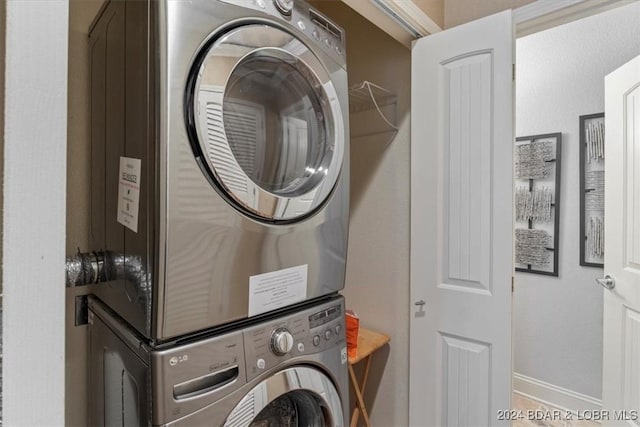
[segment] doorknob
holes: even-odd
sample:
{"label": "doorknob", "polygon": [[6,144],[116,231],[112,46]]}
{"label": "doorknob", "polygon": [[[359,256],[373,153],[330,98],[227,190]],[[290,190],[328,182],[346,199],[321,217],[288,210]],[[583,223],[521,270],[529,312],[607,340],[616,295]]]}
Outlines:
{"label": "doorknob", "polygon": [[424,300],[419,300],[421,301],[417,301],[413,304],[421,307],[427,304],[426,303]]}
{"label": "doorknob", "polygon": [[610,290],[614,288],[615,286],[615,280],[612,276],[608,275],[607,275],[603,278],[598,278],[596,279],[597,283],[598,283],[606,289]]}

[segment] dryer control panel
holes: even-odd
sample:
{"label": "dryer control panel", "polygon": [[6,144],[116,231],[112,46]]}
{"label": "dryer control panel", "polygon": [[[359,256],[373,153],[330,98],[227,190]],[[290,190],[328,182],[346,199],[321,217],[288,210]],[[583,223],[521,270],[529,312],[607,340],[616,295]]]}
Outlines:
{"label": "dryer control panel", "polygon": [[346,63],[345,54],[345,34],[343,29],[338,26],[322,14],[309,6],[304,1],[294,0],[217,0],[226,3],[253,9],[280,19],[290,24],[293,29],[304,34],[333,59],[344,67]]}
{"label": "dryer control panel", "polygon": [[343,300],[340,299],[288,316],[248,328],[243,331],[247,380],[249,381],[267,370],[288,360],[302,356],[321,352],[333,347],[342,346],[346,348],[344,310]]}

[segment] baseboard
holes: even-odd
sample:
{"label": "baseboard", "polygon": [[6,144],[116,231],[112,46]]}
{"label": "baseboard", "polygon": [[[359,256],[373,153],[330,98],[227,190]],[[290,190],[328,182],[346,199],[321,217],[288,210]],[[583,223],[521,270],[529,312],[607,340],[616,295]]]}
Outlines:
{"label": "baseboard", "polygon": [[598,399],[542,381],[516,373],[513,374],[513,384],[514,392],[540,402],[557,408],[574,412],[587,410],[594,411],[602,410],[602,401]]}

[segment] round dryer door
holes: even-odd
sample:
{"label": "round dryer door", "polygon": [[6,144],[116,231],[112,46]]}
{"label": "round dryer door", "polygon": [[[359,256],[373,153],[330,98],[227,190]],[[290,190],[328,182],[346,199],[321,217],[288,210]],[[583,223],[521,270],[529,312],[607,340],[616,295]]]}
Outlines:
{"label": "round dryer door", "polygon": [[340,397],[332,382],[326,375],[315,369],[307,367],[295,367],[281,371],[265,380],[251,390],[238,404],[232,411],[223,426],[228,427],[242,425],[252,427],[341,427],[344,423],[343,409]]}
{"label": "round dryer door", "polygon": [[192,145],[201,165],[220,193],[240,211],[259,220],[291,222],[308,216],[321,207],[330,195],[339,177],[344,153],[345,128],[337,94],[328,72],[318,57],[303,43],[287,31],[263,23],[239,26],[213,38],[203,49],[194,66],[188,94],[187,113]]}

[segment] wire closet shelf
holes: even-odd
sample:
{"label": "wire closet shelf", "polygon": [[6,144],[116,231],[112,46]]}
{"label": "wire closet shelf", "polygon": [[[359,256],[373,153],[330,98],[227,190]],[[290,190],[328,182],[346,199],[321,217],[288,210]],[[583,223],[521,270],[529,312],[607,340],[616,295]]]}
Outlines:
{"label": "wire closet shelf", "polygon": [[[386,131],[398,132],[398,128],[395,122],[396,95],[384,88],[369,81],[363,81],[352,86],[349,90],[350,113],[355,114],[372,110],[376,110],[388,128]],[[394,117],[391,119],[381,110],[387,107],[392,107],[392,113]],[[358,136],[365,136],[363,135],[355,135]]]}

